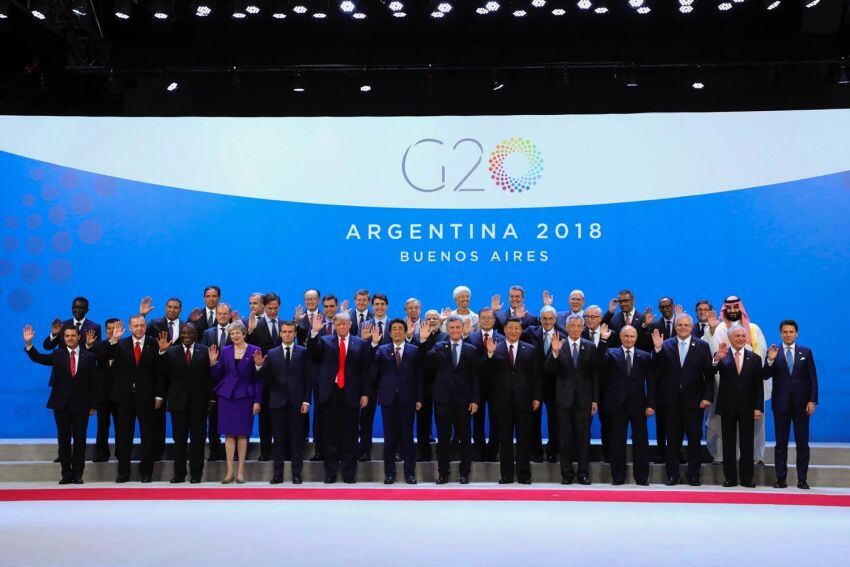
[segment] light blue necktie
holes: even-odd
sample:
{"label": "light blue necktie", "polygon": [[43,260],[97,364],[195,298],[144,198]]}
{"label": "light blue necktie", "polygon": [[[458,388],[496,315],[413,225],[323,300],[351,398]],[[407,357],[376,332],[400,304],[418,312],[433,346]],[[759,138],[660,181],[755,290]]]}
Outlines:
{"label": "light blue necktie", "polygon": [[550,336],[548,332],[544,332],[544,354],[548,356],[551,346],[551,341]]}
{"label": "light blue necktie", "polygon": [[786,361],[788,368],[789,374],[792,373],[793,367],[793,356],[792,351],[790,346],[787,346],[785,355]]}
{"label": "light blue necktie", "polygon": [[687,352],[687,341],[679,341],[679,348],[680,366],[684,367],[684,363]]}
{"label": "light blue necktie", "polygon": [[573,343],[572,356],[573,364],[577,369],[578,363],[578,343]]}
{"label": "light blue necktie", "polygon": [[453,364],[455,368],[458,366],[459,362],[459,343],[453,343]]}

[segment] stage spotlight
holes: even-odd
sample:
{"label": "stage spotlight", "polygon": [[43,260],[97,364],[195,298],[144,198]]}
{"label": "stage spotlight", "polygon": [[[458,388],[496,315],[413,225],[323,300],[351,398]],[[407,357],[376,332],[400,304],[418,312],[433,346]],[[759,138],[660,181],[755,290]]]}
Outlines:
{"label": "stage spotlight", "polygon": [[535,8],[541,8],[546,6],[547,2],[546,0],[532,0],[531,2],[531,6]]}
{"label": "stage spotlight", "polygon": [[307,13],[308,9],[307,4],[305,0],[291,0],[292,8],[293,13],[298,14],[303,14]]}
{"label": "stage spotlight", "polygon": [[486,7],[483,6],[479,6],[481,7],[476,8],[476,13],[479,15],[485,15],[489,14],[489,9],[488,11]]}
{"label": "stage spotlight", "polygon": [[771,11],[777,8],[781,5],[781,0],[764,0],[765,9],[769,11]]}
{"label": "stage spotlight", "polygon": [[313,19],[322,20],[328,17],[326,12],[322,10],[318,10],[312,14]]}
{"label": "stage spotlight", "polygon": [[73,0],[71,10],[74,14],[80,17],[85,17],[88,12],[88,4],[87,0]]}
{"label": "stage spotlight", "polygon": [[514,17],[519,18],[525,17],[527,15],[527,11],[523,9],[513,10],[512,14]]}
{"label": "stage spotlight", "polygon": [[257,1],[249,1],[245,7],[245,11],[247,14],[254,15],[259,14],[261,10],[260,3]]}
{"label": "stage spotlight", "polygon": [[451,2],[441,1],[432,2],[435,6],[434,11],[446,14],[450,13],[453,9],[453,5]]}
{"label": "stage spotlight", "polygon": [[558,6],[559,7],[552,8],[551,13],[553,16],[560,17],[565,15],[566,14],[566,10],[562,7]]}
{"label": "stage spotlight", "polygon": [[600,6],[594,9],[594,13],[599,14],[606,14],[610,11],[609,10],[606,6]]}
{"label": "stage spotlight", "polygon": [[371,85],[367,83],[368,84],[362,84],[360,87],[360,92],[364,93],[368,93],[372,91],[372,89]]}
{"label": "stage spotlight", "polygon": [[356,10],[356,4],[351,0],[344,0],[339,3],[339,8],[343,13],[350,14]]}
{"label": "stage spotlight", "polygon": [[803,4],[806,8],[812,8],[819,4],[821,0],[802,0]]}
{"label": "stage spotlight", "polygon": [[592,3],[591,0],[578,0],[577,5],[577,7],[581,10],[588,10],[592,7]]}
{"label": "stage spotlight", "polygon": [[702,70],[700,66],[696,66],[692,71],[691,89],[696,90],[703,90],[705,87],[705,83]]}
{"label": "stage spotlight", "polygon": [[640,7],[636,10],[637,13],[642,15],[647,14],[651,12],[651,8],[645,5]]}
{"label": "stage spotlight", "polygon": [[396,0],[394,1],[389,2],[388,7],[391,12],[398,12],[403,11],[404,7],[404,3],[401,1]]}
{"label": "stage spotlight", "polygon": [[44,0],[33,0],[30,4],[30,11],[33,17],[39,20],[46,20],[48,13],[48,3]]}
{"label": "stage spotlight", "polygon": [[445,15],[445,13],[440,11],[434,10],[429,14],[431,18],[438,19],[442,19]]}
{"label": "stage spotlight", "polygon": [[718,4],[718,10],[720,11],[724,11],[724,12],[732,9],[732,3],[728,1],[724,1]]}
{"label": "stage spotlight", "polygon": [[114,5],[114,13],[115,17],[119,19],[124,20],[130,19],[131,15],[132,4],[130,0],[115,0]]}
{"label": "stage spotlight", "polygon": [[241,20],[247,18],[247,3],[243,0],[237,0],[232,2],[231,19]]}
{"label": "stage spotlight", "polygon": [[166,87],[166,91],[169,92],[176,92],[179,88],[179,83],[176,81],[169,81]]}
{"label": "stage spotlight", "polygon": [[645,1],[646,0],[629,0],[629,5],[633,8],[638,8],[644,5]]}
{"label": "stage spotlight", "polygon": [[359,11],[352,14],[352,18],[356,20],[363,20],[367,18],[367,16],[365,12],[361,12]]}
{"label": "stage spotlight", "polygon": [[487,1],[484,7],[489,11],[487,12],[495,12],[499,10],[501,6],[499,2],[490,0],[492,1]]}
{"label": "stage spotlight", "polygon": [[9,0],[0,0],[0,20],[8,18],[9,14]]}
{"label": "stage spotlight", "polygon": [[273,0],[271,8],[271,12],[272,18],[280,20],[287,18],[287,4],[286,0]]}
{"label": "stage spotlight", "polygon": [[496,79],[494,79],[491,84],[491,88],[493,92],[497,92],[503,89],[504,87],[504,83]]}
{"label": "stage spotlight", "polygon": [[153,17],[158,20],[166,20],[172,15],[173,6],[171,2],[167,0],[158,0],[152,3],[152,9]]}
{"label": "stage spotlight", "polygon": [[393,12],[393,17],[398,18],[404,18],[408,15],[403,11],[396,11],[398,12]]}
{"label": "stage spotlight", "polygon": [[680,13],[687,14],[691,13],[693,10],[693,6],[689,5],[680,5],[679,9]]}
{"label": "stage spotlight", "polygon": [[193,2],[191,8],[194,15],[198,17],[207,17],[211,15],[213,8],[214,4],[212,0],[203,1]]}

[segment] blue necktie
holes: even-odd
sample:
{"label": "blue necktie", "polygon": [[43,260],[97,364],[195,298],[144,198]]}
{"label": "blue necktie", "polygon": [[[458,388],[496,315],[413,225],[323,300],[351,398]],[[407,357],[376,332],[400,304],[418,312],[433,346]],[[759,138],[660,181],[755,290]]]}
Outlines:
{"label": "blue necktie", "polygon": [[578,368],[578,343],[573,343],[572,354],[572,358],[574,367]]}
{"label": "blue necktie", "polygon": [[459,363],[459,343],[453,343],[453,365],[456,369],[458,365]]}
{"label": "blue necktie", "polygon": [[550,336],[548,332],[544,332],[544,355],[548,356],[549,352],[550,352],[551,344]]}
{"label": "blue necktie", "polygon": [[679,341],[679,348],[680,366],[683,367],[687,352],[687,345],[686,341]]}
{"label": "blue necktie", "polygon": [[226,340],[227,336],[226,329],[225,327],[220,327],[220,330],[219,349],[223,349],[226,345]]}
{"label": "blue necktie", "polygon": [[792,351],[790,346],[786,347],[786,351],[785,355],[786,361],[788,368],[789,374],[791,374],[793,369],[793,356]]}

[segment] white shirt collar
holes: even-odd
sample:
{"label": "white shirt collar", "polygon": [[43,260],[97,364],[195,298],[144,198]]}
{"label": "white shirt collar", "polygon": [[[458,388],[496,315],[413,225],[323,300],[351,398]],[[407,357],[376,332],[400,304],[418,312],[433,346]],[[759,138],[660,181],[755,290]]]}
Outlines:
{"label": "white shirt collar", "polygon": [[515,342],[511,342],[506,339],[505,342],[509,347],[512,346],[514,347],[514,350],[517,350],[519,341]]}
{"label": "white shirt collar", "polygon": [[578,339],[574,341],[572,338],[568,337],[568,341],[570,345],[570,350],[572,350],[573,345],[580,345],[581,338]]}
{"label": "white shirt collar", "polygon": [[635,351],[635,347],[627,348],[624,346],[622,346],[622,349],[624,353],[625,354],[631,351]]}
{"label": "white shirt collar", "polygon": [[78,323],[81,327],[85,322],[86,320],[85,316],[83,319],[79,320],[74,319],[74,323],[75,327]]}
{"label": "white shirt collar", "polygon": [[72,349],[71,349],[67,347],[66,348],[69,354],[69,356],[71,352],[75,352],[74,353],[77,358],[79,355],[80,349],[79,344],[76,348]]}

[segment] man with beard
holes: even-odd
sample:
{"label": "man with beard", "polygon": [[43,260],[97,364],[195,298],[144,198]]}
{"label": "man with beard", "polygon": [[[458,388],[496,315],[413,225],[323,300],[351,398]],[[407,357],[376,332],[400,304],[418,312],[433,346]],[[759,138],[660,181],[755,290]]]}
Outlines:
{"label": "man with beard", "polygon": [[[761,360],[765,360],[767,348],[766,340],[759,326],[751,322],[749,317],[740,297],[731,294],[724,300],[720,321],[713,312],[709,314],[709,343],[713,355],[718,351],[721,343],[730,344],[727,333],[733,328],[740,327],[744,329],[746,340],[745,348],[759,355]],[[723,443],[721,419],[715,412],[716,408],[710,406],[706,416],[707,422],[707,446],[715,461],[721,462],[723,458]],[[753,457],[756,462],[763,461],[765,446],[765,419],[755,421],[754,432],[754,450]],[[770,400],[772,391],[772,379],[764,382],[764,401]],[[715,395],[719,382],[719,378],[715,376]]]}

